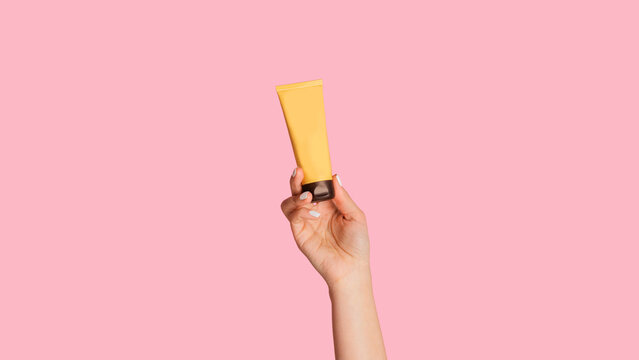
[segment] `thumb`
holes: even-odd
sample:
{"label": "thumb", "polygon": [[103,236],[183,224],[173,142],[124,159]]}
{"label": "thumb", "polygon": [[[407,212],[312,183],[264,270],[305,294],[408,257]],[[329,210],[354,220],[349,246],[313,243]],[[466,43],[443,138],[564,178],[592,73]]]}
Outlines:
{"label": "thumb", "polygon": [[348,220],[353,219],[362,219],[364,216],[363,212],[359,208],[341,184],[341,180],[336,173],[333,177],[333,184],[335,192],[335,196],[332,200],[335,205],[342,215]]}

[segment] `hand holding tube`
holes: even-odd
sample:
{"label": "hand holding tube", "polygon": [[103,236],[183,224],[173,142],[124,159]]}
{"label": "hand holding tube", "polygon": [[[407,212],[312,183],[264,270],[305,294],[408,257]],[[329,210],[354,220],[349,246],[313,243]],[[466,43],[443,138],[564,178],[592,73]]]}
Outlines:
{"label": "hand holding tube", "polygon": [[330,287],[336,284],[341,280],[362,271],[368,271],[369,265],[369,241],[365,215],[358,207],[341,185],[337,175],[333,175],[333,183],[335,190],[335,198],[330,201],[326,201],[313,204],[312,194],[308,192],[302,193],[302,180],[304,176],[302,168],[297,168],[290,180],[290,184],[292,196],[283,201],[281,205],[282,210],[290,222],[291,229],[297,245]]}
{"label": "hand holding tube", "polygon": [[290,180],[290,184],[292,196],[284,200],[281,205],[282,211],[290,222],[291,229],[297,245],[328,284],[332,307],[333,333],[336,359],[386,359],[385,351],[373,296],[369,262],[369,240],[366,220],[365,216],[342,186],[338,176],[334,174],[332,179],[336,197],[329,201],[314,203],[310,192],[302,192],[302,180],[304,176],[302,168],[296,168]]}

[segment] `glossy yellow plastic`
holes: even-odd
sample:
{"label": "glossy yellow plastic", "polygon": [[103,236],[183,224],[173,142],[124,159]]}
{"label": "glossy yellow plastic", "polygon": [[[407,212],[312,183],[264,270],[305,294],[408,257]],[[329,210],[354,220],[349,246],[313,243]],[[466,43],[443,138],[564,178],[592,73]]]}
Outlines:
{"label": "glossy yellow plastic", "polygon": [[332,180],[332,172],[328,144],[323,97],[322,80],[314,80],[305,82],[276,86],[276,88],[285,118],[297,165],[303,169],[304,175],[302,185],[320,181]]}

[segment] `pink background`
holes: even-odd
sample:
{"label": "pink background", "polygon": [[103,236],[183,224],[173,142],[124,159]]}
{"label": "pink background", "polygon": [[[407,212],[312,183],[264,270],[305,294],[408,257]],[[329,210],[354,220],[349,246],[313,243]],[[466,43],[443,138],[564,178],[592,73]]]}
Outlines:
{"label": "pink background", "polygon": [[376,298],[388,352],[393,359],[639,359],[639,127],[639,25],[635,1],[456,1],[383,3],[152,1],[3,1],[0,10],[0,359],[325,359],[333,357],[327,288],[295,246],[278,204],[288,193],[288,178],[295,164],[274,85],[323,78],[333,166],[369,218]]}

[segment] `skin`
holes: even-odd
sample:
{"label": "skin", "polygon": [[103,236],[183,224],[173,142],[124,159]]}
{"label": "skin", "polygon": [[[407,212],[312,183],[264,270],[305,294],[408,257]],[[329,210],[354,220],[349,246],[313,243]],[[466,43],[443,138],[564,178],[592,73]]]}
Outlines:
{"label": "skin", "polygon": [[[298,247],[327,283],[332,306],[332,320],[336,360],[375,359],[387,359],[373,295],[369,258],[369,239],[365,215],[337,180],[337,175],[332,176],[335,190],[335,198],[329,201],[313,203],[311,193],[302,194],[303,169],[297,168],[290,180],[290,184],[292,196],[284,200],[281,205],[282,211],[289,221],[294,238]],[[313,216],[311,211],[319,213],[317,217]]]}

